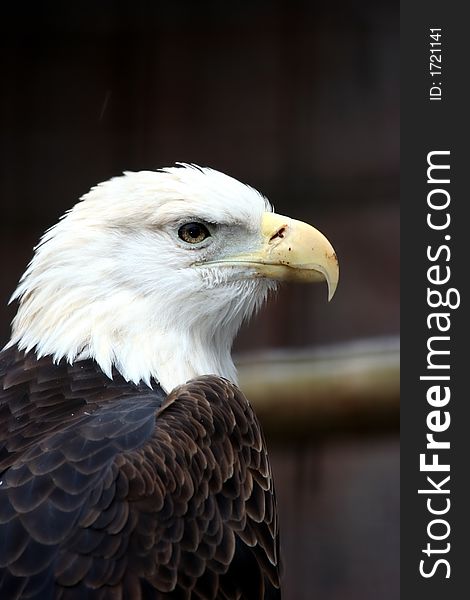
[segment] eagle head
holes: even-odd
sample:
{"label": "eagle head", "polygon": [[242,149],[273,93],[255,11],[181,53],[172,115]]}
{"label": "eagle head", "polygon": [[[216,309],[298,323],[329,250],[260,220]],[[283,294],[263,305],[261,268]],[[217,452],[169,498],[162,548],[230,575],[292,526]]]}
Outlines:
{"label": "eagle head", "polygon": [[72,362],[85,358],[93,358],[110,378],[114,367],[129,381],[150,383],[154,378],[168,391],[194,377],[204,374],[220,375],[236,383],[236,372],[231,357],[232,342],[242,322],[254,312],[281,280],[326,281],[331,299],[338,283],[338,263],[332,246],[319,231],[308,225],[274,213],[268,201],[255,190],[215,170],[184,164],[155,171],[128,172],[94,187],[43,236],[12,298],[19,301],[19,309],[13,321],[11,345],[17,344],[20,349]]}

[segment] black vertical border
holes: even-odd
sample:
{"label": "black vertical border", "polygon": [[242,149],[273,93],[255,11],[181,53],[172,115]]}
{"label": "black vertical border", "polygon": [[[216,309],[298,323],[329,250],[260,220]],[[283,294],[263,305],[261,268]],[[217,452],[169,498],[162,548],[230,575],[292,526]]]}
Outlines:
{"label": "black vertical border", "polygon": [[[470,334],[468,303],[470,248],[469,208],[470,202],[470,21],[465,14],[468,8],[464,2],[427,0],[411,1],[404,0],[401,4],[401,214],[402,223],[401,346],[401,599],[406,600],[469,597],[470,569],[470,397],[468,380],[470,376],[469,346]],[[421,552],[429,540],[426,529],[432,517],[426,509],[426,497],[416,493],[426,482],[426,476],[419,471],[419,454],[425,451],[427,427],[426,416],[431,408],[426,401],[427,384],[419,381],[426,368],[426,341],[430,334],[425,320],[430,310],[426,304],[427,268],[426,248],[428,244],[439,245],[445,233],[431,231],[426,225],[428,185],[426,179],[427,153],[433,150],[450,150],[451,225],[446,234],[450,234],[451,261],[451,287],[456,287],[461,295],[461,306],[455,310],[450,310],[452,322],[450,331],[451,399],[448,407],[451,414],[451,426],[441,437],[450,441],[451,508],[446,516],[451,526],[449,538],[451,549],[447,557],[451,566],[451,576],[446,580],[444,568],[439,568],[433,577],[426,579],[419,574],[419,561],[426,556]],[[442,101],[430,102],[428,91],[432,82],[429,73],[430,27],[442,28]]]}

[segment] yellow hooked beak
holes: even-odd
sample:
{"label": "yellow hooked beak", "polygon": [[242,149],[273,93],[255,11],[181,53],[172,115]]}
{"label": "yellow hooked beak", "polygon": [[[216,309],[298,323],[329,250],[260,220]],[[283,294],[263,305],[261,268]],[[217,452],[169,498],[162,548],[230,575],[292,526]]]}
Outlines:
{"label": "yellow hooked beak", "polygon": [[339,276],[339,269],[338,262],[334,249],[328,240],[320,231],[305,223],[280,215],[268,212],[263,214],[261,225],[261,244],[256,248],[248,252],[226,257],[222,262],[231,265],[246,265],[252,267],[255,275],[278,280],[289,280],[307,282],[326,281],[328,285],[328,299],[331,300],[337,287]]}
{"label": "yellow hooked beak", "polygon": [[326,237],[319,231],[306,223],[273,213],[264,213],[262,220],[262,233],[263,243],[258,254],[254,258],[259,260],[267,277],[283,280],[289,280],[311,282],[326,280],[328,287],[328,300],[331,300],[336,290],[339,278],[339,267],[337,257],[332,246]]}

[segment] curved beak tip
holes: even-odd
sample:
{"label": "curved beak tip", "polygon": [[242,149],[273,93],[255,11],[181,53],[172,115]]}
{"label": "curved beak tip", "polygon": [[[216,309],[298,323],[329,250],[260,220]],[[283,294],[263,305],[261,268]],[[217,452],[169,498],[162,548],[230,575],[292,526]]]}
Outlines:
{"label": "curved beak tip", "polygon": [[328,281],[327,283],[328,285],[328,302],[331,302],[335,294],[337,287],[337,282],[336,282],[333,284]]}
{"label": "curved beak tip", "polygon": [[331,268],[326,277],[328,288],[328,302],[330,302],[335,294],[338,285],[339,279],[339,264],[336,253],[334,251],[331,256],[332,262],[333,260],[337,268],[332,271]]}

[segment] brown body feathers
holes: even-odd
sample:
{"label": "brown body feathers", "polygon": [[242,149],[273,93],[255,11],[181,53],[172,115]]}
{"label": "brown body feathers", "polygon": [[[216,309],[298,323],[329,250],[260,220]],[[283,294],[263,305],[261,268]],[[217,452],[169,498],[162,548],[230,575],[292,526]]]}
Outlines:
{"label": "brown body feathers", "polygon": [[235,385],[215,376],[201,376],[167,395],[156,383],[153,388],[127,383],[116,371],[111,381],[92,360],[54,364],[49,356],[37,360],[34,354],[25,355],[13,348],[0,354],[0,599],[63,599],[138,600],[163,598],[213,600],[280,598],[278,566],[278,527],[273,485],[262,430],[248,402]]}

